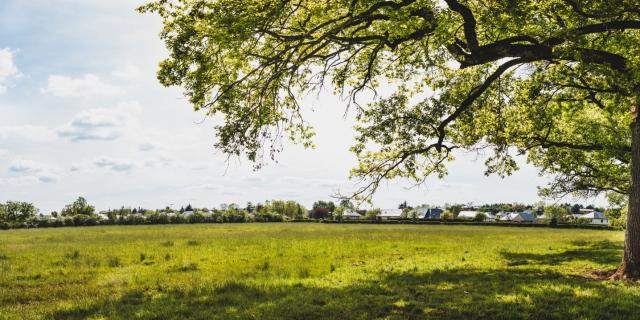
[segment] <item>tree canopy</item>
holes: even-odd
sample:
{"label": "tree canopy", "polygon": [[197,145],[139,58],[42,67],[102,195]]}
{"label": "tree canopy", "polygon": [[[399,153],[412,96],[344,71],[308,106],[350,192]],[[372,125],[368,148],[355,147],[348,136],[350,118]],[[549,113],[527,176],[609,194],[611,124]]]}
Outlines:
{"label": "tree canopy", "polygon": [[[223,114],[224,122],[216,128],[218,148],[231,155],[245,155],[260,167],[266,155],[272,157],[280,150],[282,136],[311,147],[313,130],[302,116],[300,98],[329,86],[348,99],[357,117],[355,153],[360,163],[351,173],[363,183],[355,195],[367,199],[383,179],[408,178],[420,184],[427,175],[445,176],[447,162],[453,159],[452,150],[493,149],[493,156],[487,160],[487,173],[508,174],[517,169],[513,154],[523,154],[543,172],[558,176],[544,193],[555,196],[571,192],[626,192],[629,179],[631,100],[638,92],[640,6],[634,1],[547,0],[543,1],[369,0],[299,1],[239,0],[156,0],[140,9],[159,13],[165,23],[161,35],[169,50],[169,57],[160,64],[159,78],[163,84],[181,86],[196,109],[205,109],[210,115]],[[359,98],[363,92],[375,92],[374,99],[363,105]],[[393,89],[391,93],[377,92],[382,86]]]}
{"label": "tree canopy", "polygon": [[71,204],[66,205],[61,211],[61,216],[76,216],[81,215],[92,216],[95,212],[94,206],[90,205],[84,197],[79,197]]}

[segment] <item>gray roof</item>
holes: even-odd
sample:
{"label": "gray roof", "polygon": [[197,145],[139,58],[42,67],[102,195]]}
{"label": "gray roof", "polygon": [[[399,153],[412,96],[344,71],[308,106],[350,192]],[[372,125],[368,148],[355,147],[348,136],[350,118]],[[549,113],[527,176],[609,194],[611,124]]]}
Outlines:
{"label": "gray roof", "polygon": [[402,215],[403,211],[402,209],[382,209],[380,215],[378,216],[385,217],[399,217]]}
{"label": "gray roof", "polygon": [[577,218],[590,219],[607,219],[603,212],[593,211],[585,214],[579,214],[573,215]]}
{"label": "gray roof", "polygon": [[362,217],[362,215],[356,212],[357,211],[349,210],[345,210],[342,215],[346,217]]}
{"label": "gray roof", "polygon": [[535,219],[535,217],[531,212],[527,211],[523,211],[525,212],[520,212],[512,213],[508,215],[508,220],[513,220],[517,217],[520,216],[523,220],[528,221],[534,221]]}

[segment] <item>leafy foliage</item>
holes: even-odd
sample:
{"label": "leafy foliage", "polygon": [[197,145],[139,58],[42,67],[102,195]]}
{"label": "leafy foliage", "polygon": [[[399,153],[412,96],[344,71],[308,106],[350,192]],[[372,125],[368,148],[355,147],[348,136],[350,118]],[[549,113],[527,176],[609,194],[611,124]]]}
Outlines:
{"label": "leafy foliage", "polygon": [[81,197],[77,197],[79,198],[72,203],[66,206],[62,209],[60,213],[63,217],[65,216],[69,216],[71,217],[79,215],[92,216],[95,212],[94,206],[90,205],[85,198]]}
{"label": "leafy foliage", "polygon": [[[542,173],[558,176],[541,194],[551,196],[575,192],[587,195],[602,192],[624,193],[628,186],[631,98],[639,93],[640,7],[632,0],[601,1],[585,0],[505,1],[361,0],[312,1],[224,0],[156,0],[140,8],[141,12],[157,12],[165,22],[161,35],[170,53],[161,64],[158,76],[162,84],[182,86],[195,109],[206,109],[210,115],[222,114],[225,122],[216,128],[218,148],[231,155],[245,155],[261,167],[264,155],[274,156],[281,148],[280,138],[286,136],[306,146],[312,146],[313,131],[302,117],[300,98],[329,85],[356,105],[356,142],[352,149],[360,161],[351,174],[362,182],[354,197],[368,200],[383,179],[406,178],[421,184],[427,175],[445,176],[447,162],[453,160],[452,150],[492,149],[494,155],[486,162],[487,174],[507,175],[518,169],[514,154],[526,154],[530,162],[541,168]],[[368,105],[358,104],[358,95],[364,91],[376,92],[383,86],[392,89],[390,94],[377,94]]]}

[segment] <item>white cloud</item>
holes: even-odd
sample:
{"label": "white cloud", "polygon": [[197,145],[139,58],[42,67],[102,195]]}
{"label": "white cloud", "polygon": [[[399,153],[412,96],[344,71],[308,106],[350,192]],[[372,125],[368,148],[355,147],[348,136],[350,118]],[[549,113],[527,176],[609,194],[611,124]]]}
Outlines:
{"label": "white cloud", "polygon": [[135,164],[126,160],[110,158],[111,157],[101,157],[94,162],[95,166],[99,168],[103,168],[119,172],[130,172],[133,168]]}
{"label": "white cloud", "polygon": [[0,158],[2,158],[8,154],[8,150],[6,149],[4,149],[0,148]]}
{"label": "white cloud", "polygon": [[37,177],[31,176],[17,176],[19,177],[0,178],[0,185],[3,186],[9,186],[13,188],[20,186],[26,186],[35,184],[39,182],[40,181]]}
{"label": "white cloud", "polygon": [[138,145],[138,149],[141,151],[151,151],[155,149],[156,149],[156,145],[152,143],[146,142],[148,143],[143,143]]}
{"label": "white cloud", "polygon": [[137,66],[129,64],[122,67],[118,69],[111,73],[115,77],[116,77],[124,79],[131,79],[136,78],[141,75],[141,70]]}
{"label": "white cloud", "polygon": [[43,126],[25,125],[18,125],[14,126],[0,126],[0,140],[26,140],[36,142],[47,142],[52,140],[55,134],[52,130],[48,128]]}
{"label": "white cloud", "polygon": [[54,168],[50,166],[30,160],[19,159],[13,161],[9,166],[8,170],[10,173],[18,175],[24,177],[31,177],[32,180],[37,180],[44,183],[50,183],[58,181],[58,176],[55,172]]}
{"label": "white cloud", "polygon": [[103,82],[98,76],[91,74],[87,74],[78,78],[74,78],[58,75],[50,75],[48,79],[47,87],[40,90],[43,93],[48,93],[60,97],[77,97],[100,96],[110,96],[123,94],[124,90],[120,87]]}
{"label": "white cloud", "polygon": [[8,48],[3,48],[5,49],[0,49],[0,94],[6,93],[7,89],[7,82],[11,79],[19,77],[21,75],[14,61],[13,51]]}
{"label": "white cloud", "polygon": [[127,131],[135,127],[137,123],[137,115],[140,111],[139,103],[133,102],[128,103],[122,103],[112,108],[101,108],[86,110],[79,113],[67,124],[58,129],[58,136],[68,138],[74,141],[99,140],[114,140],[119,138]]}

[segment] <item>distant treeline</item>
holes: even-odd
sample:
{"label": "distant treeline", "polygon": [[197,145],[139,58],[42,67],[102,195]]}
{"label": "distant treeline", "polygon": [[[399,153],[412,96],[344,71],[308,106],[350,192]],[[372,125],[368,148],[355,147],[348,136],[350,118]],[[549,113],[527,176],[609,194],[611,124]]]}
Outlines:
{"label": "distant treeline", "polygon": [[[76,201],[66,206],[59,212],[54,211],[47,215],[42,214],[33,204],[27,202],[9,201],[0,204],[0,229],[108,225],[174,224],[203,223],[225,223],[302,221],[343,222],[343,213],[348,210],[355,211],[362,215],[358,221],[384,223],[415,223],[419,221],[410,218],[413,207],[404,202],[397,206],[407,213],[399,221],[389,222],[379,221],[380,209],[357,210],[350,201],[344,200],[337,205],[331,201],[316,201],[310,210],[295,201],[274,200],[255,204],[249,202],[243,207],[236,204],[224,204],[215,209],[203,208],[194,208],[190,205],[177,209],[167,208],[156,210],[140,208],[128,208],[110,209],[106,211],[96,212],[95,207],[89,204],[86,199],[79,197]],[[478,211],[488,212],[530,210],[552,214],[556,223],[569,223],[562,217],[569,217],[571,213],[585,207],[579,204],[573,205],[568,204],[547,206],[540,204],[532,206],[517,204],[492,204],[475,207]],[[469,205],[445,205],[446,210],[439,221],[446,223],[456,223],[458,213]],[[470,223],[461,219],[459,222]],[[429,223],[439,223],[438,220]],[[611,224],[617,227],[621,224]]]}

